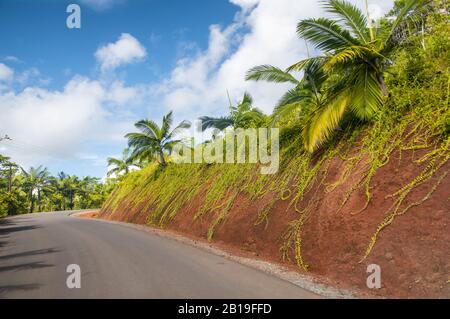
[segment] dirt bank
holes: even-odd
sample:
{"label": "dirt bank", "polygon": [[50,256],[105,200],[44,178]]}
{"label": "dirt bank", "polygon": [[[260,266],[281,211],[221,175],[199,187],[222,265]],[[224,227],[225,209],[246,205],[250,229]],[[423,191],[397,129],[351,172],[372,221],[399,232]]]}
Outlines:
{"label": "dirt bank", "polygon": [[[326,167],[322,168],[296,210],[288,200],[276,200],[267,213],[267,218],[260,223],[256,223],[262,211],[276,194],[271,192],[259,200],[252,199],[244,192],[239,193],[227,215],[216,228],[212,241],[220,246],[237,254],[250,255],[287,265],[300,272],[305,272],[296,265],[295,247],[283,251],[290,226],[299,218],[299,212],[309,207],[300,234],[294,241],[301,241],[301,253],[304,263],[309,266],[308,274],[326,283],[374,296],[389,297],[425,297],[450,298],[450,199],[450,178],[444,174],[450,169],[449,161],[428,181],[412,190],[399,211],[409,207],[405,213],[396,215],[392,223],[381,231],[370,254],[362,261],[372,237],[381,223],[388,215],[395,198],[389,197],[418,175],[423,167],[414,162],[423,154],[411,151],[393,154],[388,163],[376,172],[370,185],[371,200],[363,211],[367,201],[364,186],[353,192],[348,192],[361,177],[368,163],[363,160],[356,165],[345,180],[341,178],[346,172],[346,163],[338,157],[332,159]],[[189,237],[206,240],[212,222],[217,220],[219,212],[206,214],[194,219],[204,200],[204,192],[201,188],[188,203],[184,203],[173,218],[168,221],[165,227]],[[113,220],[144,224],[153,208],[145,202],[138,204],[125,198],[119,202],[115,208],[105,206],[98,217]],[[368,289],[366,285],[368,264],[376,264],[381,267],[382,289]],[[347,194],[351,194],[345,205],[340,205]]]}

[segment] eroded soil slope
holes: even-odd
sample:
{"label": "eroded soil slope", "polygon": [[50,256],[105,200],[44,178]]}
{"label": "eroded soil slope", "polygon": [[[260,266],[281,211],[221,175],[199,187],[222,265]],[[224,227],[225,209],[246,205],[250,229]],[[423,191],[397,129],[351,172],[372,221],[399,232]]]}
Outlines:
{"label": "eroded soil slope", "polygon": [[[308,273],[322,281],[370,295],[394,297],[450,297],[450,178],[446,175],[450,167],[447,161],[430,179],[411,190],[392,219],[389,218],[396,197],[390,196],[419,176],[424,166],[415,161],[424,155],[419,151],[393,152],[386,165],[377,170],[370,183],[370,200],[367,205],[366,187],[355,187],[370,163],[365,157],[348,171],[348,163],[337,156],[331,158],[328,164],[322,166],[301,200],[293,204],[289,187],[296,187],[295,180],[290,181],[286,190],[271,190],[257,199],[243,190],[236,193],[231,186],[218,206],[230,205],[229,210],[213,209],[207,213],[199,215],[211,184],[218,182],[213,177],[205,183],[168,218],[164,217],[164,223],[157,223],[150,218],[157,204],[158,194],[147,194],[153,199],[138,201],[134,195],[141,191],[138,183],[133,185],[126,196],[114,203],[108,202],[100,213],[100,218],[143,224],[159,225],[191,237],[207,239],[236,252],[285,264],[300,271],[305,271],[298,263],[308,268]],[[370,290],[366,287],[367,269],[368,264],[379,264],[382,274],[382,289]],[[385,220],[390,220],[379,233],[368,256],[363,258],[376,231]],[[184,190],[173,190],[172,200],[176,201]],[[147,177],[147,183],[153,183],[152,177]],[[211,225],[215,226],[211,235]]]}

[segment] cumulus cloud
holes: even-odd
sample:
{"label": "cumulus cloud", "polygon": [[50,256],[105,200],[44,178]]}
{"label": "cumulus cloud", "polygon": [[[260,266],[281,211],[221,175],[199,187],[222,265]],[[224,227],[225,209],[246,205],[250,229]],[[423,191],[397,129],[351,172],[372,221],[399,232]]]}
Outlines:
{"label": "cumulus cloud", "polygon": [[[305,18],[324,16],[319,0],[310,1],[272,0],[229,0],[241,8],[232,24],[222,27],[215,25],[210,27],[208,48],[199,54],[181,58],[168,78],[161,85],[163,94],[162,98],[166,107],[175,110],[184,117],[192,119],[200,115],[226,113],[228,103],[226,93],[228,89],[233,100],[239,100],[245,91],[249,91],[254,97],[255,105],[267,112],[271,112],[276,102],[289,86],[264,83],[245,82],[245,75],[246,71],[257,64],[270,64],[284,68],[299,60],[307,57],[308,51],[304,41],[297,37],[296,28],[298,21]],[[376,2],[372,1],[372,11],[385,12],[392,4],[392,0],[382,0]],[[365,1],[359,0],[352,1],[363,9]]]}
{"label": "cumulus cloud", "polygon": [[6,65],[2,63],[0,63],[0,81],[7,81],[11,80],[14,74],[14,70]]}
{"label": "cumulus cloud", "polygon": [[230,0],[230,3],[234,4],[242,8],[242,9],[247,10],[253,7],[259,3],[259,0]]}
{"label": "cumulus cloud", "polygon": [[124,133],[131,128],[129,119],[118,117],[117,113],[113,113],[105,106],[109,104],[125,103],[134,98],[137,92],[124,86],[121,82],[115,82],[107,87],[99,81],[75,75],[65,86],[61,91],[53,91],[36,87],[29,87],[19,93],[11,92],[0,94],[0,126],[3,133],[7,133],[13,140],[2,144],[8,149],[6,153],[23,165],[35,165],[54,158],[67,159],[76,157],[86,142],[115,143],[122,141]]}
{"label": "cumulus cloud", "polygon": [[101,47],[96,51],[95,56],[100,65],[102,71],[113,70],[121,65],[132,63],[141,60],[146,57],[147,53],[145,48],[142,45],[136,38],[131,35],[127,33],[122,33],[118,40],[116,42],[107,44]]}

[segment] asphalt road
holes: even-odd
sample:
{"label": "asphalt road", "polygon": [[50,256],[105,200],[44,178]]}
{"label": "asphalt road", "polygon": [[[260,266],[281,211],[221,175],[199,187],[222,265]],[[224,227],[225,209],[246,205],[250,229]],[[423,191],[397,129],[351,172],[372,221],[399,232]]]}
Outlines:
{"label": "asphalt road", "polygon": [[[50,213],[24,215],[0,220],[0,298],[317,298],[318,296],[287,282],[255,269],[248,267],[193,246],[136,229],[103,221],[69,217],[70,211]],[[66,281],[71,274],[66,272],[68,264],[76,264],[80,266],[81,274],[81,288],[68,289]]]}

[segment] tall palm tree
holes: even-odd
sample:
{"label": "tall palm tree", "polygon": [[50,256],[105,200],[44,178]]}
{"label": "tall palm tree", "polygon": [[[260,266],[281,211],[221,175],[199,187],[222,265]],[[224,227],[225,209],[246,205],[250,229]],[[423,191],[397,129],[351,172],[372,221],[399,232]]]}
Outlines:
{"label": "tall palm tree", "polygon": [[133,160],[149,160],[157,157],[162,166],[166,166],[166,161],[164,155],[165,152],[171,152],[175,144],[181,142],[181,140],[174,139],[176,135],[183,130],[189,128],[191,124],[187,121],[183,121],[176,126],[172,131],[173,114],[172,111],[163,117],[162,124],[160,127],[154,121],[146,119],[136,122],[135,127],[141,132],[129,133],[124,136],[128,139],[128,144],[132,151],[130,158]]}
{"label": "tall palm tree", "polygon": [[141,167],[141,165],[137,163],[135,163],[134,159],[130,156],[130,152],[129,148],[125,148],[123,151],[122,156],[120,159],[112,157],[108,157],[107,160],[108,166],[114,166],[108,171],[107,175],[108,177],[112,175],[113,174],[118,177],[119,176],[123,174],[127,174],[133,166],[136,167]]}
{"label": "tall palm tree", "polygon": [[242,100],[239,104],[235,106],[230,103],[230,111],[228,116],[222,117],[212,117],[206,116],[200,117],[201,122],[201,130],[203,131],[209,128],[214,128],[219,130],[223,130],[228,127],[239,128],[246,128],[258,125],[265,120],[265,114],[258,109],[252,106],[253,102],[251,95],[246,92]]}
{"label": "tall palm tree", "polygon": [[40,166],[36,168],[32,167],[27,171],[22,168],[21,169],[25,177],[25,186],[28,191],[28,195],[30,203],[29,212],[33,214],[34,210],[36,200],[39,208],[41,199],[41,192],[46,189],[49,184],[49,173],[47,169]]}
{"label": "tall palm tree", "polygon": [[336,16],[335,20],[324,18],[305,19],[299,22],[297,29],[299,36],[313,43],[316,48],[323,51],[324,55],[303,60],[290,67],[288,71],[294,70],[301,71],[313,61],[323,65],[323,70],[330,75],[339,74],[339,80],[333,87],[337,89],[328,99],[329,103],[324,103],[315,111],[303,133],[306,148],[310,151],[314,150],[329,137],[339,124],[344,115],[348,111],[358,118],[364,120],[371,119],[382,106],[385,98],[388,94],[384,79],[384,72],[390,63],[389,56],[403,40],[402,36],[406,23],[418,17],[429,0],[407,0],[393,21],[383,28],[377,29],[357,7],[343,0],[327,0],[325,4],[325,9]]}

